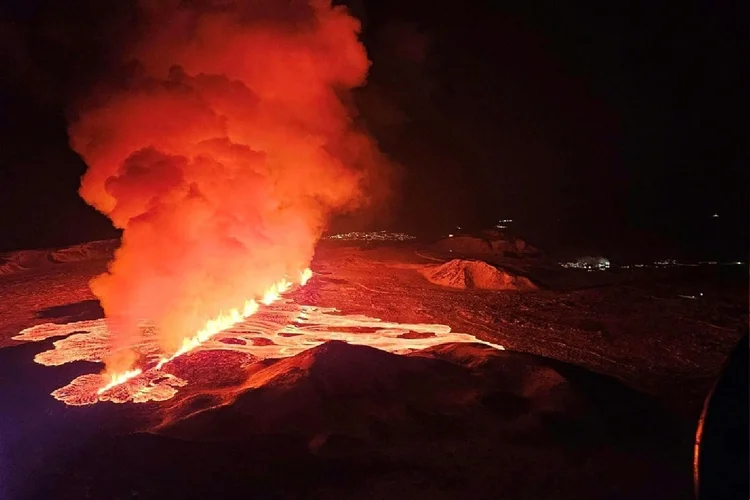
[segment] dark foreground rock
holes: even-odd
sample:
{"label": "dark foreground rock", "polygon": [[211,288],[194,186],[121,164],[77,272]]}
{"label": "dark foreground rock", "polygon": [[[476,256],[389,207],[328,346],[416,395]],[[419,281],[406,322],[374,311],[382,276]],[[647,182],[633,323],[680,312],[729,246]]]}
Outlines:
{"label": "dark foreground rock", "polygon": [[671,420],[648,398],[610,378],[546,358],[494,349],[480,344],[447,344],[404,356],[340,342],[330,342],[290,358],[248,367],[244,380],[227,384],[215,379],[184,394],[159,411],[162,420],[148,433],[100,438],[88,443],[55,469],[46,472],[29,498],[517,498],[521,499],[686,498],[690,493],[690,459],[679,455],[679,437]]}

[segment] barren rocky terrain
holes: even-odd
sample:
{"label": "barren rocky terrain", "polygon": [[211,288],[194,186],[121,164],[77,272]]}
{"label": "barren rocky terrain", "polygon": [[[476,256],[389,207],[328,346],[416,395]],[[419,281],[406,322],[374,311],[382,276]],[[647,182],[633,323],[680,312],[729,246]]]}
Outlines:
{"label": "barren rocky terrain", "polygon": [[363,315],[396,323],[438,323],[505,347],[505,352],[478,343],[449,343],[402,355],[333,340],[287,358],[259,360],[231,350],[200,351],[175,361],[172,373],[189,381],[172,399],[161,402],[67,406],[48,394],[78,375],[99,371],[101,366],[82,361],[48,368],[33,362],[34,355],[51,348],[53,339],[27,344],[10,339],[25,328],[46,322],[62,323],[101,318],[101,310],[86,286],[89,279],[106,268],[107,248],[95,246],[66,259],[5,257],[8,271],[0,277],[0,464],[0,498],[457,498],[689,498],[690,492],[692,434],[702,401],[746,323],[747,269],[656,269],[594,273],[559,268],[539,258],[484,258],[507,274],[529,279],[539,290],[516,291],[442,286],[425,279],[424,270],[450,260],[477,256],[415,242],[361,246],[325,241],[317,248],[311,283],[289,296],[294,304],[338,309],[340,315]]}

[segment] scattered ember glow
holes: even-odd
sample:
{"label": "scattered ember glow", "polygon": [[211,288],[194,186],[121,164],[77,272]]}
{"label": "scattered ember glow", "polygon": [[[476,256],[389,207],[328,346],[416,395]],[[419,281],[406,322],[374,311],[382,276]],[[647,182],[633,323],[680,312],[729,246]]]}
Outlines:
{"label": "scattered ember glow", "polygon": [[[142,342],[132,347],[146,362],[143,367],[120,375],[103,385],[105,375],[97,374],[82,375],[52,393],[53,397],[69,405],[90,405],[101,401],[138,403],[170,400],[188,381],[169,372],[170,365],[166,363],[190,351],[230,351],[246,355],[249,363],[256,363],[265,359],[290,357],[331,340],[340,340],[352,344],[365,345],[398,354],[403,354],[446,343],[481,343],[499,349],[503,346],[480,340],[470,334],[453,332],[448,325],[416,323],[396,323],[361,315],[342,315],[334,308],[325,308],[297,304],[287,298],[282,297],[269,306],[261,307],[251,300],[248,311],[252,313],[216,332],[197,334],[185,344],[189,349],[181,349],[169,358],[164,358],[159,352],[158,332],[150,325],[142,323]],[[102,355],[108,351],[109,337],[105,319],[64,324],[43,324],[22,331],[13,339],[24,341],[39,341],[58,336],[67,336],[54,342],[54,348],[39,354],[34,358],[37,363],[54,366],[75,361],[102,362]],[[182,363],[196,363],[188,357]],[[288,284],[275,289],[288,290]],[[234,318],[231,314],[222,317]]]}

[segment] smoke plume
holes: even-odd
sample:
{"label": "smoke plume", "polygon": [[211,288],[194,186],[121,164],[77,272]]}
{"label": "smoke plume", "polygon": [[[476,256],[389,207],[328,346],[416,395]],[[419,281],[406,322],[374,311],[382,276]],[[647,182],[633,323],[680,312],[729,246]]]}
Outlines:
{"label": "smoke plume", "polygon": [[373,140],[356,126],[348,91],[364,84],[370,62],[358,38],[359,22],[342,7],[333,7],[327,0],[264,0],[251,2],[166,0],[141,3],[136,41],[127,50],[128,72],[116,85],[100,85],[80,108],[69,129],[72,146],[89,165],[79,190],[82,197],[123,229],[122,243],[106,273],[93,280],[90,286],[104,308],[114,343],[108,369],[122,369],[133,363],[127,347],[138,341],[138,323],[144,319],[154,321],[161,333],[163,350],[170,353],[212,317],[258,295],[285,275],[296,277],[309,263],[329,215],[359,208],[368,202],[367,192],[378,187],[378,172],[384,162]]}

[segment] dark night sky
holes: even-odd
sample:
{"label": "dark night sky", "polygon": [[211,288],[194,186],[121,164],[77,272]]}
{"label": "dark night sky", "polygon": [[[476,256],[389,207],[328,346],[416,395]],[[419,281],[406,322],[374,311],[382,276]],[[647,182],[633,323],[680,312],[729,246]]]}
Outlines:
{"label": "dark night sky", "polygon": [[[542,245],[625,252],[643,248],[692,256],[738,258],[747,256],[748,205],[747,54],[747,10],[741,2],[684,2],[679,9],[655,2],[538,1],[534,2],[470,2],[440,8],[428,1],[361,0],[350,4],[365,21],[364,39],[373,62],[369,84],[356,95],[363,119],[386,151],[403,166],[401,187],[394,199],[392,226],[408,230],[445,231],[457,224],[481,226],[506,217],[514,218],[528,238]],[[86,167],[67,147],[65,109],[107,66],[119,38],[127,35],[132,7],[128,2],[17,0],[3,4],[0,25],[0,60],[5,68],[0,79],[0,250],[67,244],[115,235],[108,222],[77,198],[78,179]]]}

